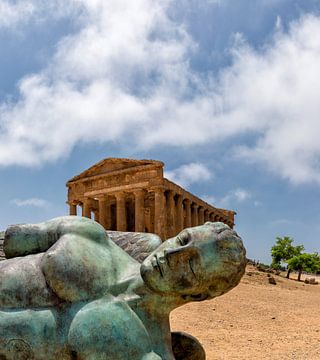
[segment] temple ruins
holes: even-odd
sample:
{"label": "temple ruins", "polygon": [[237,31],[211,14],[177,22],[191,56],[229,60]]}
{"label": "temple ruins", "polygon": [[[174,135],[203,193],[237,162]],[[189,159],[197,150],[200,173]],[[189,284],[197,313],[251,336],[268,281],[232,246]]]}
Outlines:
{"label": "temple ruins", "polygon": [[164,165],[161,161],[108,158],[99,162],[67,182],[68,192],[68,202],[70,209],[70,215],[81,215],[89,218],[93,218],[108,230],[146,232],[156,233],[163,239],[174,236],[184,228],[194,226],[201,225],[207,221],[221,221],[233,228],[235,211],[217,208],[207,203],[164,177],[163,172]]}

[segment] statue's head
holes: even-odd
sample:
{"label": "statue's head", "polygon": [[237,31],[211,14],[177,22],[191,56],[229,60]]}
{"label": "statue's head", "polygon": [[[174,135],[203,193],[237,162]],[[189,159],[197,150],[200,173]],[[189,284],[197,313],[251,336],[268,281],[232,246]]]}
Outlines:
{"label": "statue's head", "polygon": [[147,287],[157,293],[170,296],[177,296],[182,298],[187,301],[198,301],[213,298],[223,294],[230,290],[238,284],[244,272],[246,263],[245,250],[241,239],[234,230],[224,223],[218,222],[214,223],[208,222],[203,225],[185,229],[176,236],[164,242],[144,260],[140,267],[141,275]]}

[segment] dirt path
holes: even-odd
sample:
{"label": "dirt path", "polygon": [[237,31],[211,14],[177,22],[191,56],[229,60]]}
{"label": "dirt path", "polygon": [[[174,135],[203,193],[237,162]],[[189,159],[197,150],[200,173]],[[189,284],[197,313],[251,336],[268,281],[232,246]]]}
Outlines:
{"label": "dirt path", "polygon": [[320,360],[320,285],[310,285],[276,276],[277,285],[270,285],[267,278],[267,274],[258,272],[252,267],[248,267],[247,272],[238,287],[223,296],[210,301],[189,304],[173,312],[171,316],[172,329],[188,332],[198,338],[205,348],[207,355],[207,360],[230,359],[250,359],[276,360],[289,359]]}

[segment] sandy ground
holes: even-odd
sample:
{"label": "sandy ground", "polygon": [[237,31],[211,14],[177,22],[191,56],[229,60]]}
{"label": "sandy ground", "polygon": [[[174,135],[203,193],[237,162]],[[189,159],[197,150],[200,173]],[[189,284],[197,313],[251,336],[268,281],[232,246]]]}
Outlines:
{"label": "sandy ground", "polygon": [[289,359],[320,360],[320,285],[310,285],[292,280],[288,280],[283,277],[274,275],[278,285],[269,285],[266,273],[258,272],[252,266],[248,266],[246,273],[238,286],[227,294],[213,300],[189,304],[172,312],[171,317],[172,330],[185,331],[198,338],[206,350],[207,360],[230,359],[257,359],[274,360]]}

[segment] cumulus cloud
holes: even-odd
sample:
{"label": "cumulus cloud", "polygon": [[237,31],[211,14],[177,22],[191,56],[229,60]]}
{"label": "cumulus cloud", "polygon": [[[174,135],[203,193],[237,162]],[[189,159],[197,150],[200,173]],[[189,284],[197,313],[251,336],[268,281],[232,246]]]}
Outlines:
{"label": "cumulus cloud", "polygon": [[[214,206],[222,208],[232,207],[236,205],[237,204],[242,203],[252,198],[252,194],[247,190],[242,188],[238,188],[236,189],[230,190],[225,196],[221,197],[216,197],[211,195],[205,194],[201,196],[202,199],[208,203],[213,205]],[[256,200],[254,203],[255,206],[259,206],[258,203]]]}
{"label": "cumulus cloud", "polygon": [[165,177],[170,180],[178,184],[183,187],[188,188],[191,184],[210,180],[214,176],[205,165],[200,163],[190,163],[181,166],[173,170],[165,172]]}
{"label": "cumulus cloud", "polygon": [[256,163],[295,183],[320,182],[320,123],[318,119],[320,111],[319,95],[320,91],[320,39],[317,35],[320,31],[320,17],[306,16],[291,24],[287,32],[277,29],[271,42],[256,51],[239,36],[232,50],[232,64],[214,77],[210,75],[204,76],[190,66],[190,59],[195,53],[197,46],[183,24],[175,22],[167,13],[172,1],[137,0],[130,2],[123,0],[70,1],[70,16],[75,13],[79,18],[79,32],[63,37],[57,45],[55,55],[41,72],[24,77],[19,83],[20,99],[16,102],[5,102],[0,105],[0,165],[38,165],[48,161],[54,161],[69,154],[76,144],[84,142],[112,142],[130,138],[132,145],[144,149],[156,146],[189,146],[203,144],[216,144],[244,134],[251,134],[255,140],[250,147],[245,143],[234,151],[237,157]]}
{"label": "cumulus cloud", "polygon": [[209,195],[205,194],[201,196],[201,199],[208,203],[209,204],[210,204],[214,206],[216,206],[217,198],[211,195]]}
{"label": "cumulus cloud", "polygon": [[15,199],[11,200],[11,203],[19,207],[31,207],[44,208],[49,206],[49,202],[46,200],[39,198],[30,198],[28,199]]}
{"label": "cumulus cloud", "polygon": [[219,200],[219,205],[222,207],[226,207],[231,205],[235,203],[241,203],[251,198],[251,193],[248,191],[244,189],[240,188],[229,191],[224,197]]}
{"label": "cumulus cloud", "polygon": [[33,2],[29,1],[21,1],[16,3],[8,2],[10,1],[1,0],[0,5],[0,28],[5,28],[15,26],[22,20],[27,20],[35,13],[35,8]]}
{"label": "cumulus cloud", "polygon": [[0,29],[3,28],[10,30],[15,30],[27,24],[31,21],[42,21],[49,18],[52,20],[53,18],[57,19],[63,17],[69,16],[79,10],[80,10],[79,4],[77,0],[71,0],[67,2],[64,0],[18,0],[16,1],[0,0]]}

